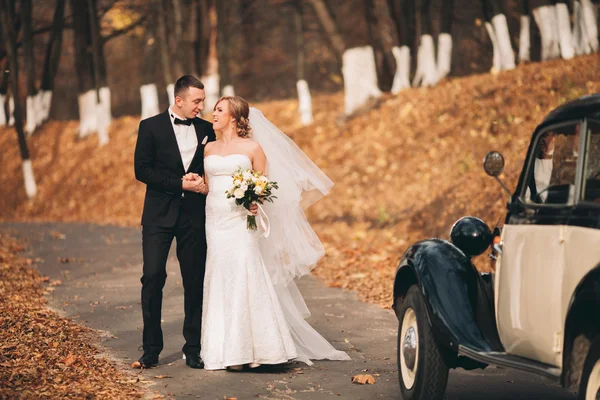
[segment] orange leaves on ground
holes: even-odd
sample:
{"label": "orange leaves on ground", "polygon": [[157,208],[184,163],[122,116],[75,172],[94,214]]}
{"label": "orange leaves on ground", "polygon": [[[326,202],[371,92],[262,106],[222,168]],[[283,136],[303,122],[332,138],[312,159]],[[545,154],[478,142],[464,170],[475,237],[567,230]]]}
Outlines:
{"label": "orange leaves on ground", "polygon": [[[143,395],[113,364],[106,360],[98,357],[98,349],[93,345],[97,340],[94,332],[54,313],[45,307],[42,284],[50,282],[47,277],[40,277],[38,273],[30,268],[30,263],[18,255],[18,249],[24,248],[16,240],[0,234],[0,383],[0,398],[86,398],[90,397],[106,399],[125,398],[139,398]],[[56,286],[59,281],[52,281]]]}
{"label": "orange leaves on ground", "polygon": [[357,374],[359,375],[354,375],[351,379],[352,383],[361,384],[361,385],[368,384],[375,384],[376,380],[372,375],[368,374]]}

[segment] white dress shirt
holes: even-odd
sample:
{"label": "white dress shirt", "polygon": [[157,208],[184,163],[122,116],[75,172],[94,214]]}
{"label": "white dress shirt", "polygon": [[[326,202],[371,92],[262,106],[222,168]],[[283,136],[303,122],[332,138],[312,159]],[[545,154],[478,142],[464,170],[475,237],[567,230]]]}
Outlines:
{"label": "white dress shirt", "polygon": [[198,141],[193,123],[189,126],[180,124],[175,126],[174,120],[177,118],[184,120],[187,118],[183,118],[174,112],[172,108],[169,108],[170,121],[171,121],[180,153],[185,172],[187,172],[194,156],[198,145]]}

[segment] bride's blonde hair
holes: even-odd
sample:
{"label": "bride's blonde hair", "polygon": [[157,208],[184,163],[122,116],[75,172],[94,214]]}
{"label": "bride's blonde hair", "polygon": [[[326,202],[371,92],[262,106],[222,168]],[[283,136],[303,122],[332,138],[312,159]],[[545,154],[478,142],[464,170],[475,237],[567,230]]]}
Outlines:
{"label": "bride's blonde hair", "polygon": [[214,109],[216,110],[217,105],[223,100],[227,100],[229,104],[229,112],[231,116],[235,119],[236,123],[236,130],[239,137],[243,138],[247,138],[251,137],[251,128],[249,124],[249,105],[247,101],[243,98],[239,96],[222,96],[215,105]]}

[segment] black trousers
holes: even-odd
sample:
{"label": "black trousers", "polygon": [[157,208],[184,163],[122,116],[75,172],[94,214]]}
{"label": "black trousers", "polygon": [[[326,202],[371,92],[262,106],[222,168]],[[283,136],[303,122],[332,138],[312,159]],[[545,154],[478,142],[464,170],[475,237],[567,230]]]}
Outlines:
{"label": "black trousers", "polygon": [[141,299],[144,328],[143,329],[143,351],[158,354],[163,350],[163,337],[161,325],[162,292],[166,279],[166,263],[173,238],[176,239],[177,257],[179,261],[184,289],[184,309],[185,315],[183,327],[183,334],[185,341],[183,348],[183,353],[198,353],[200,349],[200,343],[202,312],[203,285],[205,272],[206,252],[206,239],[204,227],[200,228],[193,228],[191,221],[191,216],[180,207],[177,221],[174,227],[142,226],[143,268]]}

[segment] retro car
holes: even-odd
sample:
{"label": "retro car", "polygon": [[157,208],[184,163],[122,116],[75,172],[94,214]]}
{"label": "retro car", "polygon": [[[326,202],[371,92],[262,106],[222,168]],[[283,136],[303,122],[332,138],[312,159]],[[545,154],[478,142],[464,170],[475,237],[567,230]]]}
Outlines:
{"label": "retro car", "polygon": [[[463,217],[452,226],[449,241],[434,238],[415,243],[404,252],[396,272],[393,286],[394,310],[399,321],[397,355],[399,381],[403,399],[441,400],[445,392],[450,368],[476,369],[492,365],[521,370],[541,375],[579,393],[579,399],[599,399],[600,377],[600,94],[578,98],[553,110],[534,131],[516,189],[511,193],[499,178],[504,168],[504,157],[498,152],[489,152],[484,159],[484,171],[498,181],[509,195],[505,223],[492,231],[480,218]],[[494,264],[493,273],[479,273],[471,259],[491,248],[489,256]]]}

